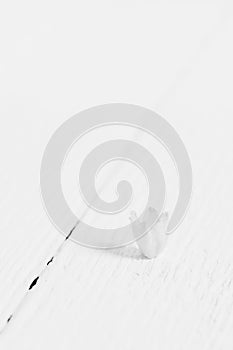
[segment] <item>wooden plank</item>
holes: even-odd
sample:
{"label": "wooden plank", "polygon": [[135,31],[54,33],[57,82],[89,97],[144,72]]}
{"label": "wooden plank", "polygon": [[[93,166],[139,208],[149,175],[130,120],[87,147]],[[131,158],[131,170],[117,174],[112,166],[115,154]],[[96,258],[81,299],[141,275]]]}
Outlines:
{"label": "wooden plank", "polygon": [[[232,64],[233,55],[231,47],[232,23],[220,21],[217,26],[208,22],[213,31],[210,35],[203,36],[205,22],[198,30],[195,40],[202,37],[205,42],[197,50],[185,49],[187,62],[191,52],[190,66],[186,64],[185,69],[175,69],[184,66],[183,60],[179,67],[176,57],[167,61],[173,64],[169,74],[178,75],[175,84],[169,83],[169,78],[157,80],[154,88],[150,86],[146,97],[144,79],[139,77],[139,86],[144,86],[129,92],[133,85],[125,70],[126,88],[120,84],[108,94],[106,88],[102,87],[91,98],[87,89],[83,75],[77,90],[84,103],[76,102],[77,98],[73,91],[77,81],[69,78],[70,86],[67,93],[64,87],[57,88],[53,79],[56,75],[55,69],[48,77],[48,86],[41,92],[40,70],[36,77],[39,87],[33,84],[34,90],[31,94],[27,84],[33,82],[28,75],[20,93],[8,86],[4,94],[6,98],[1,108],[7,121],[5,130],[1,130],[1,150],[8,150],[2,156],[1,191],[0,302],[0,326],[3,331],[0,339],[3,349],[57,349],[95,348],[100,349],[137,349],[141,348],[176,349],[231,349],[233,344],[232,329],[233,323],[232,288],[232,228],[233,220],[231,212],[233,190],[232,185],[233,166],[232,161],[232,110],[231,101],[232,91],[229,84],[233,77]],[[189,214],[177,233],[170,238],[166,251],[156,260],[142,259],[134,246],[115,251],[97,251],[84,248],[66,240],[53,229],[42,209],[39,196],[38,185],[39,164],[46,141],[54,130],[54,123],[59,124],[78,110],[112,97],[120,99],[124,91],[129,99],[156,109],[170,121],[182,136],[191,156],[194,170],[195,192]],[[154,79],[160,70],[148,63]],[[75,68],[75,79],[81,74],[81,68]],[[62,76],[61,83],[67,87],[66,77]],[[162,98],[160,105],[154,94]],[[13,314],[7,328],[5,322]],[[55,254],[56,258],[48,265],[49,260]],[[157,64],[155,52],[150,51]],[[17,79],[21,77],[17,66]],[[116,82],[118,72],[112,77]],[[170,93],[162,95],[167,88]],[[45,38],[40,32],[39,37]],[[37,94],[41,99],[39,104]]]}

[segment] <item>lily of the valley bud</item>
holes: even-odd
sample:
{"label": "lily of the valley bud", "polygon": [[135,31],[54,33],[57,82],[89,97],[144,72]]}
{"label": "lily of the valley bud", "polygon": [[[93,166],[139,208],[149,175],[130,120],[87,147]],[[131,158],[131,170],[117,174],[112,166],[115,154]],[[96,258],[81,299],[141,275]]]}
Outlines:
{"label": "lily of the valley bud", "polygon": [[142,232],[146,232],[151,225],[150,223],[154,221],[153,218],[159,215],[154,208],[149,208],[144,215],[142,221],[138,220],[136,212],[132,212],[130,218],[132,225],[132,230],[135,238],[137,239],[136,242],[141,252],[145,257],[150,258],[155,258],[161,253],[165,246],[168,238],[167,234],[168,218],[168,213],[166,212],[161,214],[159,218],[154,225],[150,228],[146,234],[141,237],[143,238],[138,238]]}

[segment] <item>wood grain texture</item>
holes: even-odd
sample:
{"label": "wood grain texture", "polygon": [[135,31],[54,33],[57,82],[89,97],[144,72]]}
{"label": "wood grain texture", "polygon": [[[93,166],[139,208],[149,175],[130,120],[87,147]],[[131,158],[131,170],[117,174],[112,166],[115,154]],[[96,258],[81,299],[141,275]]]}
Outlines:
{"label": "wood grain texture", "polygon": [[[112,35],[124,41],[117,48],[126,50],[130,59],[113,73],[110,67],[100,61],[108,51],[104,48],[107,38],[98,39],[103,52],[96,60],[103,71],[105,69],[112,73],[110,81],[107,73],[96,75],[97,66],[93,70],[87,61],[87,83],[82,73],[83,61],[91,52],[73,51],[80,66],[76,67],[73,58],[66,74],[64,64],[68,62],[65,56],[58,58],[57,66],[52,64],[61,44],[55,41],[48,64],[41,62],[47,76],[47,87],[42,82],[44,78],[42,67],[32,80],[30,73],[34,71],[32,60],[37,63],[37,51],[32,44],[32,52],[27,52],[23,45],[32,39],[18,37],[18,63],[9,78],[11,83],[16,73],[16,87],[7,84],[1,92],[4,102],[0,108],[5,117],[0,142],[2,153],[1,177],[0,270],[0,346],[2,350],[81,349],[102,349],[217,350],[233,350],[233,220],[232,209],[233,187],[233,140],[232,136],[233,118],[232,98],[233,62],[232,38],[233,30],[231,4],[219,2],[196,4],[183,5],[185,19],[178,4],[175,12],[182,24],[181,28],[175,26],[173,31],[182,38],[171,38],[165,33],[163,38],[172,49],[173,39],[179,49],[166,51],[155,32],[159,29],[152,20],[150,29],[145,26],[142,32],[154,41],[161,53],[149,47],[146,56],[151,55],[145,75],[141,75],[140,70],[147,60],[143,55],[135,58],[138,69],[138,88],[131,80],[130,60],[137,53],[136,44],[128,50],[124,32],[115,33],[115,16],[121,16],[122,5],[114,7],[116,14],[112,16],[111,9],[102,4],[114,23],[106,22]],[[43,150],[49,137],[57,126],[77,111],[91,105],[108,102],[113,99],[145,105],[154,109],[168,120],[182,136],[191,157],[194,173],[194,193],[189,213],[177,232],[169,238],[167,247],[158,259],[150,260],[142,258],[135,245],[111,251],[99,251],[78,246],[61,235],[53,228],[44,212],[40,199],[38,174]],[[71,48],[71,42],[64,40],[60,26],[56,19],[40,21],[37,16],[38,28],[29,20],[33,36],[42,50],[49,49],[51,43],[45,39],[47,35],[58,40],[53,31],[58,29],[63,47]],[[148,42],[140,38],[137,28],[138,18],[150,18],[150,11],[159,12],[165,22],[166,8],[161,5],[143,8],[138,5],[132,24],[142,48],[147,48]],[[64,31],[66,35],[71,34],[81,28],[76,23]],[[20,90],[20,63],[26,76]],[[110,58],[115,65],[120,58],[115,50],[116,58],[110,54]],[[80,4],[80,8],[87,20],[88,9]],[[66,6],[58,9],[59,19],[63,17]],[[94,45],[91,36],[92,32],[87,32],[86,37]],[[102,78],[103,82],[98,89],[96,81]],[[170,34],[175,20],[168,25]],[[56,79],[57,73],[61,81],[58,88]],[[183,33],[183,26],[187,26],[187,37]],[[101,27],[97,33],[105,34],[105,29]],[[127,25],[123,23],[123,28],[128,36]],[[52,13],[53,7],[50,3],[47,10]],[[118,75],[125,80],[123,85],[118,79]],[[78,37],[82,50],[85,45]],[[161,65],[168,53],[170,57]],[[190,13],[195,14],[196,19],[192,19]],[[198,29],[193,30],[196,21]],[[83,102],[77,101],[77,94]],[[59,72],[59,64],[64,70]]]}

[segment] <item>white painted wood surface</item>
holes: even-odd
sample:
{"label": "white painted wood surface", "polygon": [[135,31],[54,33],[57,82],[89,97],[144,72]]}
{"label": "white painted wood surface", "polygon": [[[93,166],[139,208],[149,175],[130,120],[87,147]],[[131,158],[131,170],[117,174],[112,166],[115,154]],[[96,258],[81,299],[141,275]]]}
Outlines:
{"label": "white painted wood surface", "polygon": [[[232,3],[225,1],[186,1],[157,3],[136,1],[116,2],[51,2],[32,3],[25,1],[5,4],[1,16],[1,56],[0,60],[1,88],[1,125],[0,136],[1,155],[0,280],[0,348],[4,350],[79,349],[198,349],[231,350],[233,346],[233,220],[232,210],[233,188],[233,165],[232,146],[233,110],[232,106],[233,56],[232,44],[233,26]],[[194,171],[194,194],[189,213],[179,230],[169,238],[168,246],[160,257],[154,260],[142,259],[134,246],[114,251],[98,251],[85,248],[65,240],[52,226],[42,208],[39,190],[39,172],[41,156],[48,139],[55,129],[70,116],[87,107],[112,101],[129,102],[152,108],[165,117],[180,133],[189,151]],[[41,277],[30,292],[29,286],[37,276]],[[53,261],[46,265],[53,255]]]}

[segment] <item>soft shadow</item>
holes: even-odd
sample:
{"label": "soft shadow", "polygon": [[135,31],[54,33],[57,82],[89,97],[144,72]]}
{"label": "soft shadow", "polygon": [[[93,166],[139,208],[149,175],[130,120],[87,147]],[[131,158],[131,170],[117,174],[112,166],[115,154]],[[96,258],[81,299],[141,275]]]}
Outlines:
{"label": "soft shadow", "polygon": [[138,260],[142,260],[147,259],[146,257],[142,255],[138,248],[137,248],[134,246],[127,246],[125,247],[112,249],[110,250],[106,250],[106,252],[119,256],[120,256],[123,258],[128,258]]}

